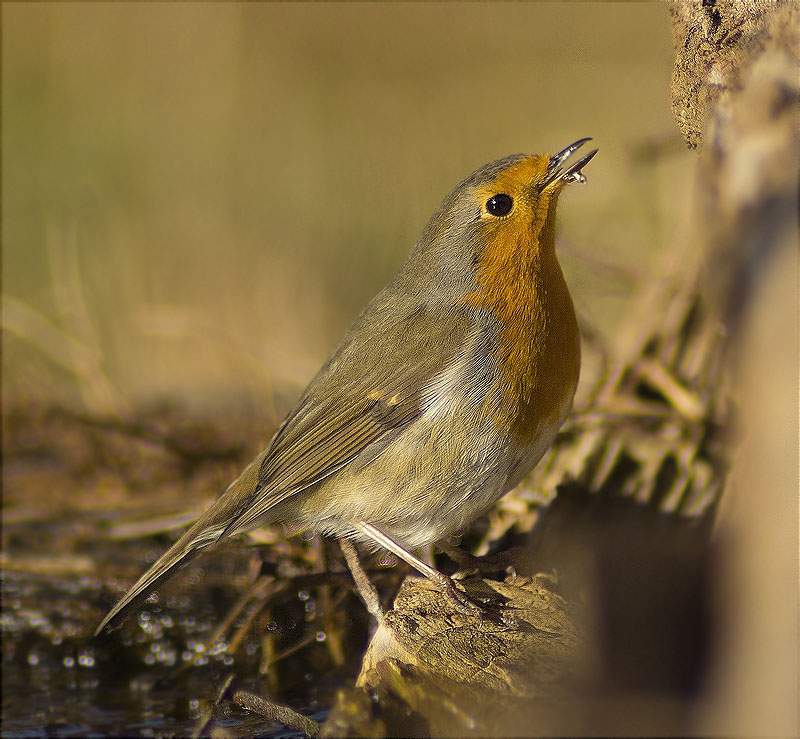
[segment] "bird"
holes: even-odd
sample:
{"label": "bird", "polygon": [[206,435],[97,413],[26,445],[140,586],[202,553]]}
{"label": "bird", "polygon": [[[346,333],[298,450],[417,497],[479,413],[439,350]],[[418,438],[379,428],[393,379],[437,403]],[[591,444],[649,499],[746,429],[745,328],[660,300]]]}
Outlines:
{"label": "bird", "polygon": [[150,567],[99,623],[95,635],[122,619],[181,566],[222,539],[275,523],[338,538],[361,595],[376,618],[382,615],[373,588],[359,566],[354,542],[388,550],[434,582],[456,606],[468,611],[476,607],[453,580],[416,557],[412,550],[440,541],[466,528],[530,473],[547,450],[570,411],[579,378],[581,345],[577,317],[555,250],[556,205],[565,184],[586,182],[582,171],[598,149],[575,160],[573,156],[590,138],[581,138],[555,154],[514,154],[484,165],[465,178],[439,205],[401,268],[356,319],[265,447],[185,533]]}

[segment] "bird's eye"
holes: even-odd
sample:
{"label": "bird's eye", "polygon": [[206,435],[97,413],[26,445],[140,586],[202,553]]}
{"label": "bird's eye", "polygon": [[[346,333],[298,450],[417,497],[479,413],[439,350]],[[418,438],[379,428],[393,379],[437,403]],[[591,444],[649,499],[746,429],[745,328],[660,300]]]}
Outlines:
{"label": "bird's eye", "polygon": [[500,193],[488,199],[485,206],[487,212],[492,215],[499,217],[507,215],[510,211],[513,205],[513,199],[508,194]]}

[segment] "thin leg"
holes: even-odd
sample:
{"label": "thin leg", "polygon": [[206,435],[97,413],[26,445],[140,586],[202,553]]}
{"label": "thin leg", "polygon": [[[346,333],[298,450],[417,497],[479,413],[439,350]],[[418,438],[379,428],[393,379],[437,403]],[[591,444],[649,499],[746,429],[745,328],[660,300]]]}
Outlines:
{"label": "thin leg", "polygon": [[377,591],[361,565],[355,545],[348,539],[343,537],[338,540],[342,551],[358,592],[370,614],[380,623],[383,618],[383,613]]}
{"label": "thin leg", "polygon": [[405,561],[439,587],[454,605],[459,610],[471,613],[480,613],[480,608],[474,603],[462,592],[458,590],[451,579],[413,555],[392,539],[371,524],[363,522],[355,522],[355,528],[363,534],[374,541],[382,547],[390,551]]}

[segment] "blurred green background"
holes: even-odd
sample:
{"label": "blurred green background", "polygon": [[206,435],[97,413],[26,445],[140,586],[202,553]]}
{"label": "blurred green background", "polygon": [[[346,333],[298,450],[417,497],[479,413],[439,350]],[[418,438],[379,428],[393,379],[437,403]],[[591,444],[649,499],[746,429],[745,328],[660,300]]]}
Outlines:
{"label": "blurred green background", "polygon": [[278,416],[318,367],[352,319],[397,268],[443,196],[474,168],[511,152],[555,152],[579,137],[593,136],[600,153],[587,170],[588,186],[571,188],[561,201],[561,257],[580,313],[610,336],[624,323],[631,293],[645,278],[657,277],[657,254],[682,235],[691,194],[684,185],[694,158],[684,150],[667,99],[673,56],[667,8],[662,4],[3,4],[3,402],[38,401],[76,404],[94,412],[121,412],[164,397],[206,409],[256,403],[264,414]]}

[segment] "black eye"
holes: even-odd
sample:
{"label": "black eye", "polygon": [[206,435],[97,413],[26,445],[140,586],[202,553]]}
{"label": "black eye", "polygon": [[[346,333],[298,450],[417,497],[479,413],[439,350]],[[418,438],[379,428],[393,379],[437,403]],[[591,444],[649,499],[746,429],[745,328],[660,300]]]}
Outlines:
{"label": "black eye", "polygon": [[489,214],[500,217],[509,213],[513,205],[513,200],[508,194],[500,193],[490,198],[486,203],[486,209]]}

